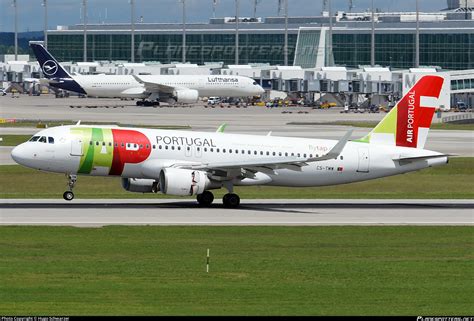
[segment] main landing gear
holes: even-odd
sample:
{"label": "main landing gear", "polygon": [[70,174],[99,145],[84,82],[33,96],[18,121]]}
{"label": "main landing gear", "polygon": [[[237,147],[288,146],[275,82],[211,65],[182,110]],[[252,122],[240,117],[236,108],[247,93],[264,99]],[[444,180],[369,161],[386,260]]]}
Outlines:
{"label": "main landing gear", "polygon": [[211,205],[214,200],[214,196],[212,192],[208,191],[204,191],[202,194],[198,194],[197,196],[197,200],[200,206],[204,207],[208,207]]}
{"label": "main landing gear", "polygon": [[68,189],[67,191],[63,193],[63,198],[67,201],[71,201],[74,199],[74,195],[73,191],[72,191],[77,180],[77,176],[75,175],[67,175],[68,181]]}
{"label": "main landing gear", "polygon": [[[235,208],[239,206],[240,204],[240,198],[237,194],[231,193],[229,193],[224,195],[223,199],[223,203],[224,207],[229,208]],[[202,207],[209,207],[212,203],[214,201],[214,197],[213,193],[209,191],[206,191],[201,194],[198,194],[197,197],[198,204]]]}
{"label": "main landing gear", "polygon": [[237,208],[240,204],[240,197],[236,194],[232,193],[229,193],[224,195],[223,200],[224,207],[229,208]]}
{"label": "main landing gear", "polygon": [[[229,193],[225,194],[223,198],[223,204],[225,208],[237,208],[240,204],[240,198],[237,194],[233,193],[233,185],[231,181],[225,181],[222,186],[227,189]],[[197,200],[200,206],[209,207],[212,203],[214,199],[213,194],[209,191],[205,191],[201,194],[197,194]]]}
{"label": "main landing gear", "polygon": [[156,107],[160,105],[160,103],[159,101],[141,100],[140,100],[136,102],[137,107],[138,106],[142,106],[149,107],[151,106],[156,108]]}

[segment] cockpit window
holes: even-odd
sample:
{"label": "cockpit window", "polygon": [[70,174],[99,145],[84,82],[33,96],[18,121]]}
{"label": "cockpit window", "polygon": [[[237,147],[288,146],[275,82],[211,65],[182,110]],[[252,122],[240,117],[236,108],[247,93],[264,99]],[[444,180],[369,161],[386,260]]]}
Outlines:
{"label": "cockpit window", "polygon": [[54,138],[52,137],[48,137],[48,140],[49,144],[54,144]]}
{"label": "cockpit window", "polygon": [[253,85],[258,85],[258,83],[257,82],[253,82]]}
{"label": "cockpit window", "polygon": [[41,137],[39,136],[34,136],[28,141],[33,142],[39,141],[37,140]]}
{"label": "cockpit window", "polygon": [[41,139],[40,137],[39,142],[44,143],[46,143],[46,137],[45,136],[41,136]]}

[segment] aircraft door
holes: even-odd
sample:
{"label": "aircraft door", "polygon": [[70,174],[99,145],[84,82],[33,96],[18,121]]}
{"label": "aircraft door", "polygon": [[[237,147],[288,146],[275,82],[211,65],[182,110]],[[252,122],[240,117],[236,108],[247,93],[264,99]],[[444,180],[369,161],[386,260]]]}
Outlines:
{"label": "aircraft door", "polygon": [[369,153],[369,149],[367,148],[359,148],[358,151],[358,167],[357,172],[362,172],[366,173],[369,172],[370,158]]}
{"label": "aircraft door", "polygon": [[198,146],[194,146],[195,150],[193,151],[195,152],[194,155],[196,158],[201,158],[202,156],[202,147]]}
{"label": "aircraft door", "polygon": [[192,155],[192,151],[191,146],[187,146],[183,149],[185,149],[185,156],[187,157],[191,157]]}
{"label": "aircraft door", "polygon": [[82,139],[76,137],[71,140],[71,151],[70,155],[73,156],[83,156]]}

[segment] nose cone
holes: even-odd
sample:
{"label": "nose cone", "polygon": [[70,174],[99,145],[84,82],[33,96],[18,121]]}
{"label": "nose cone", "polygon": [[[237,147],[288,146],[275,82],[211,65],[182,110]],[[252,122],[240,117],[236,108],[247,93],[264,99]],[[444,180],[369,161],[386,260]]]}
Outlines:
{"label": "nose cone", "polygon": [[24,166],[27,160],[27,153],[26,149],[25,144],[20,144],[12,150],[11,155],[12,159],[17,163]]}
{"label": "nose cone", "polygon": [[262,86],[259,85],[258,88],[258,93],[259,95],[264,93],[265,91]]}

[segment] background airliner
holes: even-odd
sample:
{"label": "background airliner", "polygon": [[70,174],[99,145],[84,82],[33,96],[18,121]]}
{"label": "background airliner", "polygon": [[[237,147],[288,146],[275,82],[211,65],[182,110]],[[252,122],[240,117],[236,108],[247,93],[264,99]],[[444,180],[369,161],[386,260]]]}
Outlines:
{"label": "background airliner", "polygon": [[248,77],[236,76],[212,75],[207,76],[199,75],[109,75],[102,74],[98,75],[70,75],[40,43],[29,43],[50,86],[86,95],[97,97],[122,98],[138,98],[143,100],[137,102],[137,105],[150,105],[154,102],[159,101],[165,102],[194,103],[201,97],[219,96],[226,97],[242,97],[257,96],[264,93],[264,89],[254,80]]}
{"label": "background airliner", "polygon": [[209,206],[214,199],[211,189],[225,188],[230,192],[223,197],[224,207],[238,207],[241,198],[233,192],[233,187],[239,185],[308,186],[320,186],[349,183],[404,173],[447,163],[448,155],[423,149],[443,83],[443,78],[438,76],[424,76],[414,86],[368,135],[360,139],[349,141],[351,130],[338,141],[330,140],[231,134],[220,132],[195,132],[79,125],[55,127],[42,130],[26,142],[13,149],[12,158],[19,164],[39,170],[68,174],[69,188],[62,196],[67,200],[75,198],[72,191],[78,175],[117,176],[122,178],[122,186],[130,192],[150,193],[161,192],[165,194],[186,196],[197,195],[197,201],[203,206]]}

